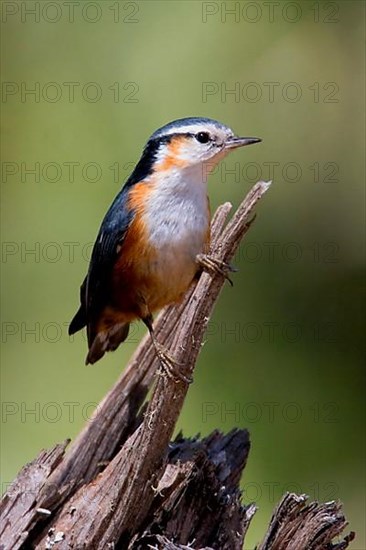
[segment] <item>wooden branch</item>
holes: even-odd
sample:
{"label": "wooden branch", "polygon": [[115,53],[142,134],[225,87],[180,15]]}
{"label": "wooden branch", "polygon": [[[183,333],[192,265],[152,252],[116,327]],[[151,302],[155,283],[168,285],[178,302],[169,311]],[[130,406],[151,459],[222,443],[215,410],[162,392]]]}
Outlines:
{"label": "wooden branch", "polygon": [[[96,549],[117,548],[193,548],[208,547],[232,550],[242,547],[245,534],[255,510],[255,505],[244,507],[240,504],[239,482],[249,449],[248,432],[237,430],[225,436],[216,432],[202,441],[180,439],[169,446],[189,385],[165,376],[154,377],[158,364],[149,336],[146,336],[118,381],[97,408],[93,417],[73,443],[68,452],[64,454],[66,443],[41,456],[23,469],[2,502],[3,525],[0,531],[4,549],[53,548],[59,549],[80,548]],[[161,313],[155,325],[156,337],[178,361],[181,373],[188,378],[192,376],[209,318],[225,279],[220,275],[202,274],[196,286],[189,291],[182,304],[169,307]],[[231,205],[227,203],[219,208],[213,220],[211,253],[215,258],[228,263],[250,225],[254,206],[268,189],[269,183],[259,182],[251,190],[229,223],[224,227]],[[271,539],[262,543],[261,550],[277,547],[272,544],[282,534],[271,525]],[[155,380],[155,386],[149,403],[144,405],[147,394]]]}

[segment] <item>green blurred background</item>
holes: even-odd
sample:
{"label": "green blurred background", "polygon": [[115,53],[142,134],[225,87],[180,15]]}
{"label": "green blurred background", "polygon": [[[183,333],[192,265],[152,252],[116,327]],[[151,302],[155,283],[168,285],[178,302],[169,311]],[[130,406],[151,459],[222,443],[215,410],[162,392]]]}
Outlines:
{"label": "green blurred background", "polygon": [[246,540],[248,550],[261,539],[275,503],[286,490],[302,491],[319,500],[342,499],[351,528],[358,532],[352,548],[366,549],[364,522],[364,431],[363,301],[364,141],[363,70],[364,2],[285,2],[277,3],[231,2],[104,2],[81,2],[72,9],[61,3],[3,2],[3,27],[2,322],[2,490],[40,449],[77,434],[95,406],[118,377],[144,331],[136,326],[130,342],[90,369],[83,366],[86,349],[85,336],[67,337],[67,324],[78,306],[78,289],[86,271],[88,256],[102,217],[139,156],[145,140],[159,126],[182,116],[209,116],[231,125],[238,134],[263,137],[263,144],[233,153],[209,181],[212,207],[229,200],[236,206],[259,176],[267,180],[272,166],[274,184],[258,208],[258,216],[236,258],[235,288],[225,287],[217,305],[178,427],[186,436],[239,426],[251,430],[252,449],[242,482],[245,502],[255,500],[259,507]]}

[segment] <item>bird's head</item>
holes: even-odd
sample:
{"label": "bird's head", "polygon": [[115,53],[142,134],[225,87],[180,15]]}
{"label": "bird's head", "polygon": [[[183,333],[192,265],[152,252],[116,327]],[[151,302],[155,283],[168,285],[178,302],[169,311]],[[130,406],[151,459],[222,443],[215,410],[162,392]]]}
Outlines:
{"label": "bird's head", "polygon": [[234,149],[259,142],[262,139],[250,137],[237,137],[231,128],[213,119],[197,118],[180,119],[172,122],[157,130],[150,138],[147,146],[153,148],[155,152],[155,169],[160,171],[183,168],[209,163],[213,167],[227,154]]}
{"label": "bird's head", "polygon": [[143,154],[130,177],[128,183],[132,184],[145,179],[154,174],[164,178],[174,174],[181,176],[188,171],[192,172],[203,181],[207,181],[207,174],[231,151],[240,147],[260,142],[259,138],[236,136],[231,128],[215,120],[207,118],[197,117],[193,118],[185,118],[174,121],[156,130],[149,139],[144,149]]}

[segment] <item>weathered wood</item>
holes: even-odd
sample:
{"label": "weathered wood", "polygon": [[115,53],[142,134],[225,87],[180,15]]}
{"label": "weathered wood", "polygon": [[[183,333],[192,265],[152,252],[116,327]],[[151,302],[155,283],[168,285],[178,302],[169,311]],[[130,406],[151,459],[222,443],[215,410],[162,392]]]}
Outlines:
{"label": "weathered wood", "polygon": [[39,492],[60,463],[64,455],[65,449],[70,440],[58,445],[48,451],[42,451],[37,458],[30,463],[24,466],[1,500],[0,507],[0,516],[1,520],[0,529],[0,548],[19,548],[27,538],[29,526],[30,518],[38,516],[39,521],[46,519],[50,515],[47,511],[36,505]]}
{"label": "weathered wood", "polygon": [[341,541],[332,544],[333,539],[339,537],[347,526],[347,522],[341,509],[341,504],[333,501],[325,503],[312,502],[306,506],[307,496],[287,493],[276,508],[272,517],[269,528],[262,543],[258,546],[257,550],[297,550],[301,549],[312,550],[344,550],[355,537],[353,531]]}
{"label": "weathered wood", "polygon": [[[65,444],[42,454],[21,472],[3,500],[1,549],[53,548],[60,550],[85,548],[90,549],[119,548],[133,550],[148,548],[206,548],[234,550],[241,548],[247,528],[256,509],[254,505],[242,506],[240,501],[239,482],[249,449],[248,432],[236,430],[225,436],[217,432],[204,439],[170,441],[188,389],[188,383],[161,375],[154,377],[158,364],[150,339],[146,335],[118,381],[97,408],[93,417],[64,455]],[[161,313],[155,324],[156,339],[167,347],[180,365],[180,372],[188,378],[192,376],[210,315],[225,280],[221,274],[209,275],[204,273],[179,306],[169,307]],[[270,185],[260,181],[249,193],[229,223],[224,227],[231,205],[221,205],[214,218],[212,232],[212,254],[216,259],[229,263],[250,224],[254,206]],[[274,520],[260,550],[288,547],[278,545],[276,541],[285,544],[286,532],[278,527],[282,522]],[[317,515],[330,540],[344,528],[339,508],[327,511],[339,527],[330,529],[325,524],[325,516]],[[144,405],[145,398],[155,381],[151,400]],[[290,523],[290,517],[283,514],[284,506],[277,512]],[[300,520],[296,528],[299,538],[302,524]],[[299,540],[309,542],[304,533]],[[28,496],[29,489],[36,486],[35,490]],[[320,545],[308,548],[321,549]]]}
{"label": "weathered wood", "polygon": [[167,466],[158,484],[152,504],[147,515],[148,521],[145,525],[143,534],[134,536],[128,546],[128,550],[141,550],[162,543],[160,539],[163,533],[166,540],[178,541],[181,546],[190,545],[194,540],[194,546],[200,548],[205,545],[214,546],[223,550],[241,550],[248,520],[247,508],[242,507],[238,487],[242,471],[245,466],[249,450],[249,433],[245,430],[234,430],[225,436],[216,431],[202,441],[196,439],[192,440],[178,439],[170,448]]}

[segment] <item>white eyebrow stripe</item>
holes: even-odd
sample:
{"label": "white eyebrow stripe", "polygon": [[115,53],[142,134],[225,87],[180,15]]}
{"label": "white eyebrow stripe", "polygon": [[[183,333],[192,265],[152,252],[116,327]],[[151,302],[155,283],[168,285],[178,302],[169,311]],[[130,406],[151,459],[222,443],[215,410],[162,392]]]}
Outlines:
{"label": "white eyebrow stripe", "polygon": [[190,125],[173,127],[168,130],[164,131],[163,133],[159,134],[159,138],[160,137],[167,135],[183,133],[194,133],[192,134],[202,131],[211,131],[218,130],[218,128],[214,126],[213,125],[209,126],[206,124],[199,125],[197,124],[193,124],[195,125]]}

